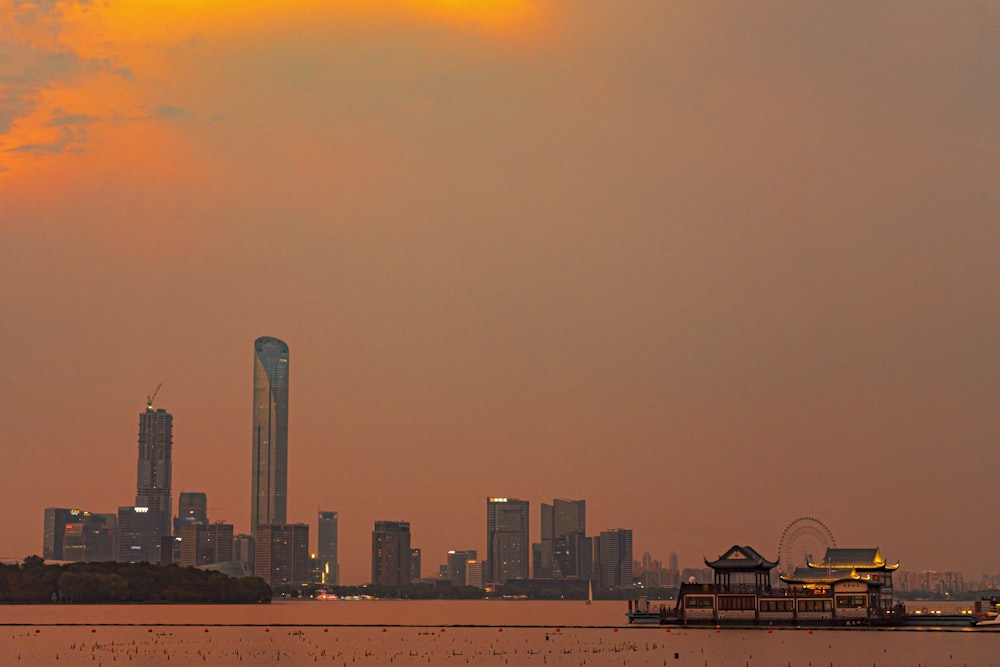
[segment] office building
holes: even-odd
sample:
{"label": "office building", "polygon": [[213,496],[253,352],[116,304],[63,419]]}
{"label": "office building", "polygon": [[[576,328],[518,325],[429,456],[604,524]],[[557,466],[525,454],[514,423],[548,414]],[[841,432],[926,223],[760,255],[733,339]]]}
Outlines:
{"label": "office building", "polygon": [[63,560],[63,541],[67,524],[82,522],[82,511],[77,509],[48,507],[44,509],[43,540],[43,548],[42,552],[44,560]]}
{"label": "office building", "polygon": [[376,521],[372,535],[371,569],[372,584],[389,587],[408,586],[411,581],[412,567],[410,539],[410,523],[403,521]]}
{"label": "office building", "polygon": [[178,497],[178,506],[177,515],[174,520],[174,536],[180,536],[182,527],[187,524],[195,523],[206,527],[209,523],[207,512],[207,495],[202,492],[181,492]]}
{"label": "office building", "polygon": [[258,533],[255,537],[255,575],[262,578],[275,589],[297,589],[309,584],[310,578],[309,527],[306,523],[296,524],[275,524],[258,526]]}
{"label": "office building", "polygon": [[117,532],[117,519],[115,514],[96,514],[79,509],[59,508],[44,508],[43,558],[47,560],[57,560],[91,562],[111,561],[116,559],[115,535]]}
{"label": "office building", "polygon": [[317,582],[326,585],[339,585],[338,536],[338,511],[320,511],[318,515],[318,544],[317,553],[318,561],[317,565],[319,572]]}
{"label": "office building", "polygon": [[483,573],[483,561],[471,560],[466,563],[466,578],[465,585],[480,588],[484,588]]}
{"label": "office building", "polygon": [[160,562],[160,541],[157,529],[158,521],[146,506],[123,506],[118,508],[117,523],[118,531],[116,541],[116,561],[121,562]]}
{"label": "office building", "polygon": [[171,470],[172,466],[172,415],[163,409],[153,409],[155,394],[147,399],[146,409],[139,416],[137,485],[135,508],[145,508],[142,529],[150,533],[142,539],[151,546],[143,559],[153,562],[160,562],[160,544],[172,534]]}
{"label": "office building", "polygon": [[487,564],[490,582],[501,584],[512,578],[529,578],[530,541],[529,536],[529,501],[503,497],[488,497],[487,502]]}
{"label": "office building", "polygon": [[411,583],[420,581],[422,577],[422,552],[420,548],[411,548],[410,551],[411,556],[410,563],[410,579]]}
{"label": "office building", "polygon": [[254,396],[252,430],[252,475],[251,530],[254,535],[260,526],[286,523],[287,490],[289,354],[288,346],[280,339],[269,337],[259,337],[254,344]]}
{"label": "office building", "polygon": [[599,543],[599,573],[598,580],[600,587],[605,589],[629,587],[633,585],[632,530],[619,528],[601,532]]}
{"label": "office building", "polygon": [[249,576],[254,574],[255,560],[255,544],[253,536],[248,534],[237,534],[233,540],[233,560],[240,563],[245,574]]}
{"label": "office building", "polygon": [[233,552],[234,540],[234,525],[222,522],[218,522],[206,526],[195,522],[189,522],[182,527],[180,537],[180,556],[179,563],[182,567],[193,566],[200,566],[231,561],[235,558]]}
{"label": "office building", "polygon": [[467,577],[467,565],[469,561],[476,561],[478,555],[476,550],[465,550],[461,551],[453,550],[447,552],[446,569],[446,578],[455,586],[465,586]]}
{"label": "office building", "polygon": [[541,508],[541,540],[538,558],[541,569],[534,572],[534,577],[547,578],[566,578],[589,577],[592,566],[590,555],[591,545],[585,536],[586,526],[586,504],[584,500],[555,499],[552,504],[542,503]]}

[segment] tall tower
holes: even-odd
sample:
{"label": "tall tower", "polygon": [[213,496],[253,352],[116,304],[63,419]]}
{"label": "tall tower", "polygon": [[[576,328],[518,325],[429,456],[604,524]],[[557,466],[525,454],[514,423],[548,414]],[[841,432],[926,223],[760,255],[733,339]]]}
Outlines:
{"label": "tall tower", "polygon": [[147,400],[146,410],[139,415],[137,482],[136,507],[147,507],[146,529],[151,551],[149,558],[159,560],[159,546],[163,538],[168,538],[171,534],[172,505],[171,494],[172,415],[163,409],[153,409],[155,394]]}
{"label": "tall tower", "polygon": [[632,558],[632,530],[619,528],[600,532],[600,572],[599,583],[602,588],[626,588],[633,585]]}
{"label": "tall tower", "polygon": [[338,540],[338,511],[318,511],[318,547],[317,551],[319,562],[321,583],[327,585],[339,585]]}
{"label": "tall tower", "polygon": [[259,526],[286,523],[287,484],[287,439],[288,415],[289,350],[287,344],[277,338],[260,337],[254,343],[254,380],[252,486],[251,517],[251,531],[256,536]]}
{"label": "tall tower", "polygon": [[405,521],[376,521],[372,535],[372,584],[389,587],[408,586],[411,582],[412,556],[410,542],[410,523]]}
{"label": "tall tower", "polygon": [[529,501],[502,497],[488,497],[487,502],[487,565],[489,569],[489,581],[501,584],[512,578],[528,579],[530,550],[529,533]]}
{"label": "tall tower", "polygon": [[[560,578],[589,576],[591,561],[587,553],[592,547],[586,543],[586,500],[555,499],[552,504],[541,503],[541,562],[544,576]],[[537,571],[535,577],[541,576]]]}

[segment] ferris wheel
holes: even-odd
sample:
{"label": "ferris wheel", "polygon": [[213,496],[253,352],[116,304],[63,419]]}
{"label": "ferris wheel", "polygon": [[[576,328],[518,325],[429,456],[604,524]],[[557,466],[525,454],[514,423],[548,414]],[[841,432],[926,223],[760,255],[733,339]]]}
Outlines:
{"label": "ferris wheel", "polygon": [[791,575],[797,567],[805,567],[809,561],[815,562],[824,556],[827,549],[836,547],[836,542],[831,530],[821,521],[813,517],[801,517],[792,521],[784,530],[781,536],[778,547],[779,561],[779,573],[783,575]]}

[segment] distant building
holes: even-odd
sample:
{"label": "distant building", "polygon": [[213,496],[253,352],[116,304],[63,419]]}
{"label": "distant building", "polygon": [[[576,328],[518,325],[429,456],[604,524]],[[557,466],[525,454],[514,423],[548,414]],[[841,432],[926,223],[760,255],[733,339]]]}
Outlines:
{"label": "distant building", "polygon": [[422,552],[420,548],[410,548],[410,579],[411,583],[414,582],[420,581],[422,577]]}
{"label": "distant building", "polygon": [[467,565],[470,561],[475,562],[478,557],[476,550],[453,551],[447,552],[446,573],[446,578],[455,586],[465,586],[467,577]]}
{"label": "distant building", "polygon": [[566,578],[590,576],[591,559],[585,551],[590,545],[586,541],[586,500],[555,499],[552,504],[542,503],[540,516],[541,520],[541,539],[539,557],[541,568],[534,571],[533,576],[537,578]]}
{"label": "distant building", "polygon": [[289,352],[287,344],[277,338],[261,337],[254,342],[254,398],[252,428],[252,471],[251,532],[256,537],[259,526],[285,525],[286,521],[287,491]]}
{"label": "distant building", "polygon": [[255,575],[261,577],[274,588],[298,588],[308,584],[310,580],[309,524],[298,523],[296,524],[275,524],[258,526],[258,532],[255,538]]}
{"label": "distant building", "polygon": [[339,585],[340,581],[339,574],[338,547],[338,511],[320,511],[318,515],[318,547],[317,551],[319,583],[326,585]]}
{"label": "distant building", "polygon": [[520,578],[525,579],[529,577],[530,534],[529,529],[529,501],[503,497],[488,497],[487,502],[487,565],[489,569],[489,581],[501,584],[512,578]]}
{"label": "distant building", "polygon": [[179,562],[180,566],[202,566],[217,563],[233,561],[234,529],[232,524],[219,522],[205,526],[198,523],[190,522],[183,526],[181,532],[181,556]]}
{"label": "distant building", "polygon": [[174,536],[180,536],[182,526],[186,524],[195,523],[205,526],[209,524],[207,513],[207,495],[202,492],[180,492],[178,499],[178,508],[177,515],[174,519]]}
{"label": "distant building", "polygon": [[58,560],[92,562],[111,561],[116,559],[115,536],[117,529],[117,519],[115,514],[95,514],[84,510],[63,508],[44,508],[44,527],[43,558],[47,560]]}
{"label": "distant building", "polygon": [[146,506],[119,506],[117,517],[118,532],[116,542],[116,561],[121,562],[152,562],[156,563],[160,561],[160,546],[161,542],[158,530],[158,517]]}
{"label": "distant building", "polygon": [[78,509],[48,507],[44,509],[43,540],[43,548],[42,552],[44,560],[63,560],[63,543],[65,531],[67,524],[82,522],[82,511]]}
{"label": "distant building", "polygon": [[483,565],[483,561],[473,560],[469,560],[466,564],[466,578],[465,585],[469,586],[473,586],[477,588],[484,588],[484,579],[483,575],[484,571]]}
{"label": "distant building", "polygon": [[410,523],[403,521],[376,521],[372,532],[371,573],[372,584],[389,587],[409,586],[411,580],[412,556],[410,542]]}
{"label": "distant building", "polygon": [[599,576],[598,580],[600,587],[605,589],[629,587],[633,586],[632,530],[619,528],[601,532],[599,541],[600,549]]}
{"label": "distant building", "polygon": [[141,541],[149,547],[140,550],[144,555],[143,560],[157,562],[161,561],[160,546],[164,539],[172,534],[171,518],[172,514],[171,485],[172,451],[172,415],[163,409],[153,409],[153,396],[147,402],[146,409],[139,415],[137,486],[135,508],[145,508],[141,530],[149,532]]}
{"label": "distant building", "polygon": [[248,534],[237,534],[233,540],[233,560],[240,563],[246,575],[253,575],[255,564],[255,542],[253,536]]}

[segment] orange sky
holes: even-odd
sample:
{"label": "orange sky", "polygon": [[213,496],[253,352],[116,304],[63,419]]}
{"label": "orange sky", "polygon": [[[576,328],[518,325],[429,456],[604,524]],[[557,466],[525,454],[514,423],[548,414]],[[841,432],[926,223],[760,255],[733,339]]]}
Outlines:
{"label": "orange sky", "polygon": [[134,500],[137,414],[160,381],[159,404],[175,416],[174,491],[208,492],[212,516],[248,529],[252,344],[260,334],[281,337],[291,345],[290,519],[313,523],[317,508],[341,511],[343,578],[366,581],[373,520],[408,519],[430,574],[449,549],[484,549],[486,496],[528,497],[537,534],[537,505],[556,497],[587,498],[589,532],[631,526],[637,552],[694,566],[739,542],[773,557],[783,526],[799,515],[822,517],[842,545],[876,545],[905,568],[994,573],[999,538],[983,530],[973,509],[989,503],[1000,423],[998,151],[1000,14],[983,5],[700,3],[636,0],[624,7],[594,0],[446,0],[253,2],[0,0],[0,335],[8,381],[0,433],[8,463],[0,469],[0,497],[14,512],[0,537],[0,557],[40,552],[42,507],[64,505],[109,512]]}

